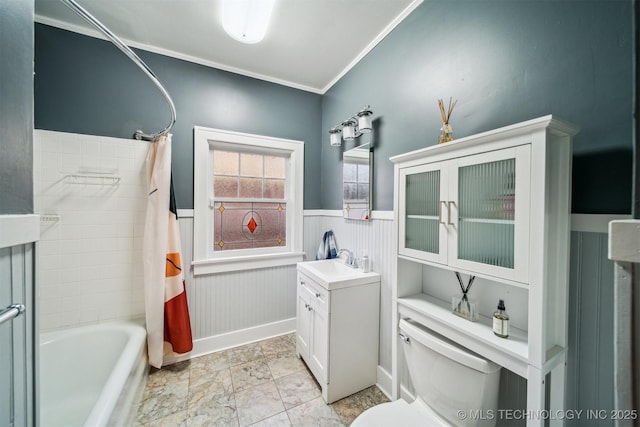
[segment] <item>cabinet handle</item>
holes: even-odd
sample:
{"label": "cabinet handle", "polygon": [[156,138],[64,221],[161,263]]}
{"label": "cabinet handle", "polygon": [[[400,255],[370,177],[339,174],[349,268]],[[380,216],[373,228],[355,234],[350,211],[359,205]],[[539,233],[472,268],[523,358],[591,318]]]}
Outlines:
{"label": "cabinet handle", "polygon": [[445,201],[440,201],[438,207],[439,207],[438,211],[438,219],[439,223],[444,225],[446,223],[442,221],[442,206],[439,205],[443,204],[447,204],[446,203]]}
{"label": "cabinet handle", "polygon": [[401,340],[405,343],[410,343],[410,341],[409,337],[401,333],[400,332],[399,336]]}
{"label": "cabinet handle", "polygon": [[315,293],[316,298],[320,298],[321,294],[319,293]]}
{"label": "cabinet handle", "polygon": [[447,224],[449,225],[453,225],[455,224],[451,222],[451,205],[456,203],[452,201],[450,201],[448,202],[447,203],[448,219]]}

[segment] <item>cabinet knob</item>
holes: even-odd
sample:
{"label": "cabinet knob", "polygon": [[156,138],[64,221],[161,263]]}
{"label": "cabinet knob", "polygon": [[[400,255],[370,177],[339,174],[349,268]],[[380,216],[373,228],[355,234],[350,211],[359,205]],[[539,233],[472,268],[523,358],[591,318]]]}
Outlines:
{"label": "cabinet knob", "polygon": [[312,311],[312,307],[310,306],[307,307],[308,311]]}
{"label": "cabinet knob", "polygon": [[300,285],[303,286],[305,286],[305,282],[304,281],[300,281]]}
{"label": "cabinet knob", "polygon": [[320,298],[321,294],[319,293],[315,293],[316,298]]}
{"label": "cabinet knob", "polygon": [[409,337],[401,333],[400,332],[399,336],[401,340],[405,343],[410,343],[410,341]]}
{"label": "cabinet knob", "polygon": [[309,306],[309,305],[305,303],[305,308],[307,308],[308,310]]}

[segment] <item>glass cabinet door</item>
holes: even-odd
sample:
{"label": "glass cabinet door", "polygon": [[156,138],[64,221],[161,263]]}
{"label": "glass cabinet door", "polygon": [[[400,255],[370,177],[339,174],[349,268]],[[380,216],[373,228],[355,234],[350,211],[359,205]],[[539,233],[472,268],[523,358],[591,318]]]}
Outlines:
{"label": "glass cabinet door", "polygon": [[527,262],[520,248],[528,242],[528,205],[529,191],[525,175],[529,170],[529,147],[525,146],[521,148],[502,150],[456,160],[457,166],[452,174],[452,191],[457,197],[449,208],[452,212],[457,233],[449,260],[450,264],[477,270],[481,267],[484,272],[511,279],[517,279],[522,273]]}
{"label": "glass cabinet door", "polygon": [[447,233],[444,227],[445,223],[442,215],[445,197],[444,191],[446,179],[439,163],[406,168],[401,171],[401,201],[404,205],[402,211],[403,218],[400,222],[400,253],[407,255],[437,262],[446,263],[446,245]]}
{"label": "glass cabinet door", "polygon": [[458,170],[459,181],[458,218],[458,258],[506,268],[514,268],[514,213],[515,191],[515,158],[461,167]]}

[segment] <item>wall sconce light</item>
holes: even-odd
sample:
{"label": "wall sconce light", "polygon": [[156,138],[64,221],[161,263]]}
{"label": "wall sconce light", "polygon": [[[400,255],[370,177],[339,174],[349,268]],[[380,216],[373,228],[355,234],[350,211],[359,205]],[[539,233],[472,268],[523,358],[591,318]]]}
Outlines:
{"label": "wall sconce light", "polygon": [[373,113],[368,104],[362,110],[350,117],[342,121],[340,124],[333,127],[329,130],[331,146],[341,146],[342,140],[349,141],[353,140],[363,134],[371,132],[372,128],[372,115]]}
{"label": "wall sconce light", "polygon": [[336,128],[333,128],[329,130],[330,138],[330,142],[331,146],[341,146],[341,130]]}

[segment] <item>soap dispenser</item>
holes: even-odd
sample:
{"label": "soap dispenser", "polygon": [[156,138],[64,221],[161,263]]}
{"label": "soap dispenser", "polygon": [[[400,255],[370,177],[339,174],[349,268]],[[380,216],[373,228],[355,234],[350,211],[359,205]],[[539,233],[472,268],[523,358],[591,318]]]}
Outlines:
{"label": "soap dispenser", "polygon": [[371,269],[370,260],[366,251],[363,251],[363,255],[361,261],[361,266],[364,273],[367,273],[371,271]]}
{"label": "soap dispenser", "polygon": [[507,338],[509,334],[509,317],[505,310],[504,300],[500,299],[497,308],[498,310],[494,312],[493,317],[493,330],[494,334],[498,336],[503,338]]}

